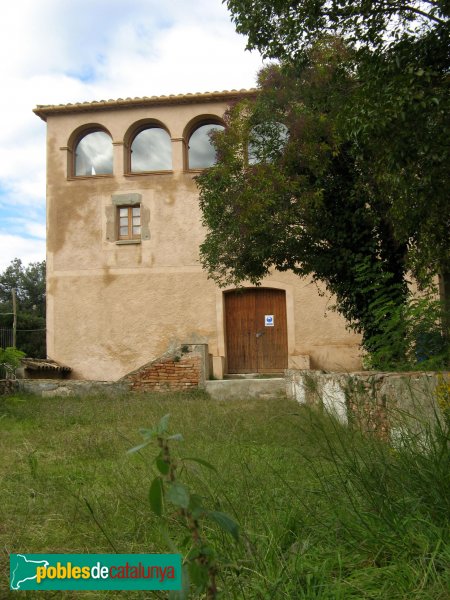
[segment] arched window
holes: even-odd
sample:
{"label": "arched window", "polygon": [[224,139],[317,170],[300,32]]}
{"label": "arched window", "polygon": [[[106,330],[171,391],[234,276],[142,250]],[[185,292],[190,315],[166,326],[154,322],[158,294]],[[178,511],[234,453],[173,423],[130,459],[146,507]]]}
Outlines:
{"label": "arched window", "polygon": [[210,134],[211,132],[224,129],[223,125],[215,124],[203,124],[196,129],[191,135],[189,140],[188,161],[188,165],[190,169],[200,169],[209,167],[215,164],[217,159],[215,149],[211,141]]}
{"label": "arched window", "polygon": [[109,174],[113,174],[113,152],[112,141],[110,135],[103,131],[93,131],[85,135],[78,143],[75,150],[75,176],[91,176]]}
{"label": "arched window", "polygon": [[249,135],[248,152],[248,164],[257,164],[263,162],[272,162],[275,158],[281,154],[287,142],[289,135],[287,127],[281,123],[275,121],[260,123],[252,128]]}
{"label": "arched window", "polygon": [[131,172],[135,173],[153,171],[172,170],[172,157],[171,140],[169,135],[165,129],[158,127],[151,126],[142,130],[135,136],[131,145],[130,166]]}

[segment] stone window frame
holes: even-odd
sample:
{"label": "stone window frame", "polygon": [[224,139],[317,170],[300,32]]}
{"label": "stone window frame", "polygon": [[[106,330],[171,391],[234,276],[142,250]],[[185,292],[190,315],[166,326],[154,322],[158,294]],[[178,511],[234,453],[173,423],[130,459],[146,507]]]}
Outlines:
{"label": "stone window frame", "polygon": [[[106,221],[106,241],[118,245],[122,245],[139,244],[150,239],[149,220],[150,222],[150,211],[142,202],[142,194],[138,193],[124,193],[122,194],[113,194],[111,197],[111,203],[105,207]],[[138,206],[140,207],[140,219],[141,233],[139,237],[123,239],[119,237],[119,208]]]}

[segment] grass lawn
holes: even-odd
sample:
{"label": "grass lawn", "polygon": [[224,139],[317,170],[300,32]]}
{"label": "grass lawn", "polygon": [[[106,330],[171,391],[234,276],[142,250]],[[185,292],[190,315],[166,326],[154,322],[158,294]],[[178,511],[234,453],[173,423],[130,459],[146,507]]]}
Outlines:
{"label": "grass lawn", "polygon": [[[173,455],[202,458],[216,466],[217,473],[195,462],[179,476],[211,509],[226,512],[238,522],[241,536],[237,543],[212,522],[203,521],[203,534],[216,550],[219,565],[218,585],[226,599],[408,599],[449,600],[450,541],[449,536],[450,496],[448,430],[444,427],[425,441],[408,438],[394,448],[343,427],[328,417],[288,400],[213,401],[201,393],[185,395],[167,394],[126,395],[122,397],[46,398],[21,395],[0,398],[0,548],[0,598],[43,598],[43,592],[9,592],[9,553],[169,553],[165,522],[152,513],[148,502],[149,486],[156,472],[153,460],[159,451],[154,444],[132,455],[126,451],[142,441],[138,429],[155,425],[163,415],[170,413],[170,432],[183,434],[184,442],[172,442]],[[96,592],[45,592],[45,598],[157,598],[167,598],[164,592]],[[174,511],[168,511],[169,538],[183,553],[187,549],[186,533]]]}

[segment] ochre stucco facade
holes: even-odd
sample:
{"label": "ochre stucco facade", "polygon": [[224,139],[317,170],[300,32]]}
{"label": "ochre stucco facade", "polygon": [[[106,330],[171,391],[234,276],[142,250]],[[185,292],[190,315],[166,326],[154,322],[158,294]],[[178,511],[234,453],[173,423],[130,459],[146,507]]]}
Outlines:
{"label": "ochre stucco facade", "polygon": [[[115,380],[175,347],[184,344],[207,344],[212,374],[220,379],[227,371],[227,336],[224,319],[224,290],[219,289],[208,279],[199,262],[199,246],[203,237],[195,176],[197,172],[189,170],[186,157],[189,135],[198,123],[219,121],[237,92],[218,93],[39,107],[35,111],[47,124],[47,356],[72,367],[75,379]],[[315,285],[290,273],[274,272],[261,286],[285,290],[287,326],[287,367],[310,367],[331,370],[350,370],[360,368],[359,336],[347,331],[343,318],[328,309],[332,302],[327,295],[319,295]],[[127,158],[133,131],[146,123],[155,123],[170,133],[173,170],[130,175]],[[75,145],[83,132],[100,129],[111,134],[113,149],[113,175],[74,176],[73,157]],[[129,199],[139,204],[141,211],[141,239],[126,244],[118,240],[115,210]]]}

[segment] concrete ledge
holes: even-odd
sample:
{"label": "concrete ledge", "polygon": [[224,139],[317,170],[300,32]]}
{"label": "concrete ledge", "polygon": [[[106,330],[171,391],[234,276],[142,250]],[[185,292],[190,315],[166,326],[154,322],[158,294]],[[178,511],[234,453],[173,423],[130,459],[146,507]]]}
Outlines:
{"label": "concrete ledge", "polygon": [[[95,394],[120,395],[130,393],[132,385],[129,381],[123,380],[115,382],[89,381],[81,380],[23,379],[12,382],[8,392],[12,393],[13,389],[30,393],[43,397],[50,397],[73,396],[82,397]],[[206,381],[206,391],[214,400],[225,400],[255,398],[278,398],[286,396],[285,389],[286,385],[284,378],[272,378],[266,379],[218,380]]]}
{"label": "concrete ledge", "polygon": [[274,398],[285,397],[285,389],[286,387],[284,378],[272,378],[268,379],[243,379],[221,380],[205,381],[205,388],[208,394],[215,400],[226,400],[252,398]]}
{"label": "concrete ledge", "polygon": [[43,397],[77,396],[81,397],[93,394],[97,394],[120,395],[129,392],[130,388],[129,384],[125,382],[104,382],[98,381],[38,379],[34,380],[30,379],[24,379],[20,380],[16,380],[16,389]]}

